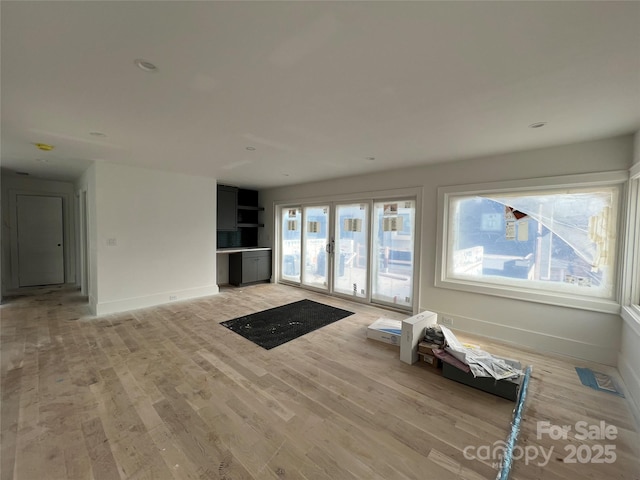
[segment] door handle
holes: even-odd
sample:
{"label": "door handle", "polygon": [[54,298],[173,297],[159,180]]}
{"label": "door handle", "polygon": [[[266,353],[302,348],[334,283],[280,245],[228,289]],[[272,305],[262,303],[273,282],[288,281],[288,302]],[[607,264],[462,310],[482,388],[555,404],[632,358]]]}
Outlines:
{"label": "door handle", "polygon": [[328,254],[333,254],[335,250],[335,240],[331,240],[330,242],[326,244],[325,248],[325,252]]}

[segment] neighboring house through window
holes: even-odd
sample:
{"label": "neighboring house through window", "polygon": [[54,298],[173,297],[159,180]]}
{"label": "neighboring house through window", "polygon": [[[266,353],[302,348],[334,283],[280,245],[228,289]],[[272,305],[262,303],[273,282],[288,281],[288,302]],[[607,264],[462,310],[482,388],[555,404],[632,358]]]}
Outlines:
{"label": "neighboring house through window", "polygon": [[583,175],[439,188],[440,238],[436,282],[438,286],[600,311],[615,312],[619,310],[617,283],[617,261],[620,205],[624,183],[628,176],[626,171],[591,175]]}

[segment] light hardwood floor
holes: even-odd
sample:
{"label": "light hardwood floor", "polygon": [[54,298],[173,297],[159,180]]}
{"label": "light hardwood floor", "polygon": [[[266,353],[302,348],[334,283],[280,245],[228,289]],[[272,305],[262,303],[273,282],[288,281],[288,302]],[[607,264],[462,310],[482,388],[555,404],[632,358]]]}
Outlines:
{"label": "light hardwood floor", "polygon": [[[381,316],[402,319],[400,314],[279,285],[263,285],[227,290],[216,296],[97,318],[88,316],[86,304],[76,291],[53,290],[12,299],[0,308],[2,341],[1,480],[15,479],[334,479],[494,479],[497,472],[493,459],[465,459],[480,447],[488,448],[507,438],[514,403],[451,381],[425,367],[400,363],[398,348],[366,339],[366,326]],[[490,351],[534,366],[519,444],[530,452],[553,449],[549,465],[539,466],[537,461],[515,460],[511,479],[640,478],[639,437],[625,400],[581,386],[573,367],[581,365],[612,372],[606,367],[537,354],[482,339],[459,335]],[[305,298],[351,310],[356,314],[267,352],[218,324],[225,320]],[[572,431],[567,440],[537,439],[537,421],[574,426],[579,420],[593,426],[603,421],[618,428],[617,439],[578,441]],[[584,445],[590,455],[597,445],[614,444],[615,463],[564,463],[567,445]]]}

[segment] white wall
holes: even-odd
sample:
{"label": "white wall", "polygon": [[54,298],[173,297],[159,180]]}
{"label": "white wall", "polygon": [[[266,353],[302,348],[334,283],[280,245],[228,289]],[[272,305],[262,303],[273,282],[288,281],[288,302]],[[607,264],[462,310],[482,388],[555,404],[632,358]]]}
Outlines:
{"label": "white wall", "polygon": [[88,286],[88,300],[92,312],[95,313],[98,299],[98,279],[97,274],[98,270],[97,259],[97,219],[96,196],[96,166],[92,165],[87,169],[76,183],[75,188],[78,193],[86,192],[87,204],[87,252],[88,266],[87,268],[88,278],[87,282]]}
{"label": "white wall", "polygon": [[336,195],[413,187],[423,187],[419,308],[449,314],[454,320],[454,328],[491,337],[545,351],[565,354],[616,366],[620,343],[622,324],[620,316],[456,291],[434,287],[436,244],[437,190],[440,186],[618,170],[628,170],[633,154],[633,136],[622,137],[462,161],[403,169],[262,191],[261,196],[265,209],[265,245],[271,244],[274,235],[273,202],[319,197],[329,198]]}
{"label": "white wall", "polygon": [[75,200],[73,183],[53,181],[27,177],[3,175],[1,180],[2,194],[2,284],[3,294],[10,290],[18,288],[19,284],[17,270],[17,237],[15,212],[16,204],[16,196],[20,194],[35,195],[45,195],[60,196],[63,200],[64,256],[64,271],[66,284],[76,284],[76,243],[74,205]]}
{"label": "white wall", "polygon": [[[95,311],[98,315],[148,306],[218,293],[216,282],[216,183],[214,179],[111,164],[99,163],[95,165],[95,234],[96,248],[95,269],[97,290]],[[116,246],[108,246],[108,239],[115,239]]]}
{"label": "white wall", "polygon": [[[623,322],[621,338],[621,347],[618,362],[618,368],[632,399],[635,409],[635,413],[638,424],[640,425],[640,320],[633,315],[631,309],[626,309],[623,313]],[[640,130],[635,134],[634,151],[634,166],[640,165]],[[636,258],[636,262],[640,261]]]}

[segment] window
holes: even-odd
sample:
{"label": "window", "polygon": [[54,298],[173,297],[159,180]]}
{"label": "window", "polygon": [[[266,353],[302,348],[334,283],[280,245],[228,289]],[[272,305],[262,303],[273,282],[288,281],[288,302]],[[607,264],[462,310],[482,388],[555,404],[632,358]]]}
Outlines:
{"label": "window", "polygon": [[616,266],[619,207],[623,183],[627,174],[617,173],[560,177],[504,183],[439,188],[440,238],[436,282],[437,286],[567,306],[611,312],[618,312]]}

